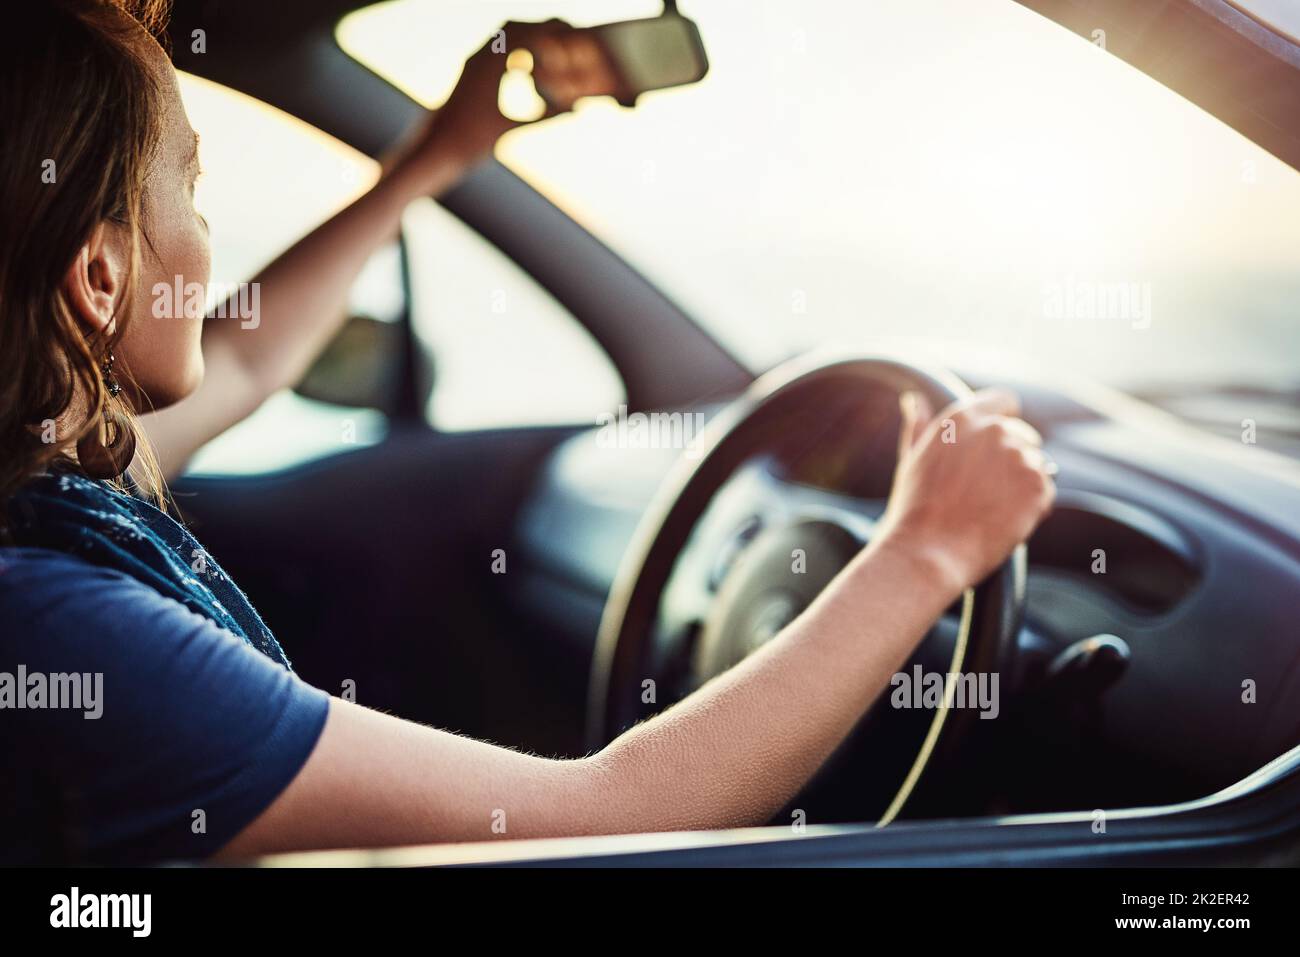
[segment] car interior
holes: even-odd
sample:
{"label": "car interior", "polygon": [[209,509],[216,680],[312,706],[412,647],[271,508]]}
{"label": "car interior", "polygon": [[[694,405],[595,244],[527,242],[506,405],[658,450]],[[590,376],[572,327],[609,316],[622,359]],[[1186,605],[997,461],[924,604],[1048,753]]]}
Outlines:
{"label": "car interior", "polygon": [[[993,384],[1014,388],[1058,469],[1056,506],[1023,549],[935,627],[914,663],[935,672],[957,665],[999,675],[996,721],[954,710],[939,733],[929,711],[876,706],[807,789],[765,829],[654,840],[635,836],[421,851],[410,863],[586,859],[663,862],[1013,860],[1259,853],[1294,815],[1300,720],[1300,377],[1294,309],[1300,284],[1300,52],[1296,36],[1227,2],[1082,3],[1057,0],[845,4],[683,1],[710,56],[706,79],[626,106],[597,101],[555,122],[514,132],[444,199],[409,210],[400,238],[366,267],[346,325],[301,384],[201,451],[171,490],[182,516],[247,593],[308,683],[402,717],[543,755],[583,756],[742,658],[792,619],[868,538],[890,492],[901,388],[910,383],[939,399]],[[199,204],[212,224],[215,279],[236,282],[369,184],[384,151],[453,84],[459,64],[500,21],[556,15],[580,24],[659,15],[663,3],[292,0],[271,4],[177,0],[169,31],[186,105],[205,152]],[[637,436],[652,413],[685,435],[673,448]],[[810,557],[798,590],[777,572],[799,548]],[[1094,840],[1099,812],[1120,841]],[[792,840],[792,812],[809,828]]]}

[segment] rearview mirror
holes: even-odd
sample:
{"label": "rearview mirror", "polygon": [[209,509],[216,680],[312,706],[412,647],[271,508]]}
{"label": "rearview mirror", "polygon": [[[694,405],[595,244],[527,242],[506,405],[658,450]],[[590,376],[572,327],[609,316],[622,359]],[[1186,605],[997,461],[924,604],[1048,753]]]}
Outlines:
{"label": "rearview mirror", "polygon": [[616,22],[588,28],[601,44],[618,78],[619,88],[614,96],[623,106],[633,106],[641,93],[698,82],[708,73],[708,62],[700,34],[694,22],[674,12],[653,18]]}

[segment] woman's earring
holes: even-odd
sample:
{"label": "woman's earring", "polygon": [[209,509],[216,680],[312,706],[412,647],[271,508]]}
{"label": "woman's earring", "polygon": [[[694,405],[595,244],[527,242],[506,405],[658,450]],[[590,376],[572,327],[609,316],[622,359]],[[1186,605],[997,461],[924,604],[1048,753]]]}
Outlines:
{"label": "woman's earring", "polygon": [[90,477],[96,479],[114,479],[125,473],[135,455],[136,437],[126,417],[111,407],[111,401],[121,393],[121,387],[112,371],[115,357],[109,352],[101,369],[103,381],[110,400],[105,403],[103,420],[77,442],[77,457],[82,470]]}

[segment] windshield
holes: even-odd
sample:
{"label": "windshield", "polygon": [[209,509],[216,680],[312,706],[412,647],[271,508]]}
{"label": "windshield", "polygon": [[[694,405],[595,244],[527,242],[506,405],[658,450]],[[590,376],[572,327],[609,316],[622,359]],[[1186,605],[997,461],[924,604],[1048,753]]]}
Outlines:
{"label": "windshield", "polygon": [[[806,348],[837,343],[883,347],[923,339],[951,355],[975,348],[1018,354],[1047,369],[1066,368],[1130,390],[1244,382],[1281,389],[1300,383],[1300,331],[1292,317],[1300,296],[1300,175],[1217,120],[1107,53],[1102,30],[1090,43],[1008,0],[882,0],[864,5],[825,0],[682,0],[681,11],[698,22],[712,64],[699,85],[646,95],[634,111],[600,99],[583,104],[574,115],[511,133],[497,146],[499,159],[620,252],[752,368],[759,369]],[[559,15],[579,24],[655,14],[660,4],[621,2],[423,3],[399,0],[350,16],[339,28],[344,48],[433,107],[450,90],[461,60],[501,21]]]}

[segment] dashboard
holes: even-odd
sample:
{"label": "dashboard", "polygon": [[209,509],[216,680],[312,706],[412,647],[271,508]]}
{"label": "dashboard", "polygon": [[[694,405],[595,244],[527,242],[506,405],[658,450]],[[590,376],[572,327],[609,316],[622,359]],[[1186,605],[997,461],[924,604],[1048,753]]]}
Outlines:
{"label": "dashboard", "polygon": [[[1057,504],[1029,542],[1026,606],[1004,720],[972,747],[971,756],[988,774],[949,810],[954,814],[1055,810],[1162,803],[1201,796],[1240,779],[1300,740],[1300,465],[1278,455],[1196,430],[1164,412],[1094,386],[1001,375],[995,381],[1020,393],[1026,419],[1044,435],[1046,449],[1059,466]],[[559,444],[543,469],[517,524],[524,580],[518,594],[524,610],[562,636],[575,660],[589,662],[605,596],[641,515],[680,451],[650,448],[610,450],[584,431]],[[820,411],[817,429],[793,429],[775,437],[767,455],[738,471],[699,521],[681,561],[698,563],[693,594],[665,590],[663,615],[685,619],[703,614],[717,580],[767,523],[818,510],[869,526],[884,504],[896,435],[896,403],[891,398]],[[1072,657],[1096,649],[1099,639],[1113,655],[1105,668],[1079,668]],[[977,369],[958,371],[974,388],[995,383]]]}

